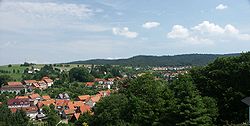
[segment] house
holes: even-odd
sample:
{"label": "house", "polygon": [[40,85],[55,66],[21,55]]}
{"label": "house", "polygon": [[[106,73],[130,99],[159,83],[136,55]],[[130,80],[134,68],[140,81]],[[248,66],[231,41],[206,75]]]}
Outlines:
{"label": "house", "polygon": [[112,85],[113,85],[115,80],[115,78],[109,78],[103,82],[105,83],[103,84]]}
{"label": "house", "polygon": [[90,106],[91,108],[95,106],[96,102],[98,102],[100,100],[101,96],[102,95],[99,94],[92,96],[86,101],[86,105]]}
{"label": "house", "polygon": [[97,82],[99,84],[105,84],[103,83],[107,80],[99,78],[95,78],[94,81],[95,82]]}
{"label": "house", "polygon": [[29,96],[31,103],[31,104],[35,105],[39,102],[38,101],[42,100],[42,97],[38,94],[37,93],[33,94],[29,95]]}
{"label": "house", "polygon": [[39,86],[40,89],[43,90],[48,88],[48,86],[46,82],[42,80],[37,82]]}
{"label": "house", "polygon": [[37,81],[36,83],[32,83],[31,87],[35,88],[40,89],[40,86]]}
{"label": "house", "polygon": [[52,98],[48,95],[43,95],[42,98],[44,100],[50,100]]}
{"label": "house", "polygon": [[15,99],[29,99],[29,97],[27,96],[16,96]]}
{"label": "house", "polygon": [[24,80],[23,83],[28,86],[32,86],[34,82],[35,83],[38,81],[34,80]]}
{"label": "house", "polygon": [[35,106],[29,106],[31,107],[23,108],[21,109],[24,111],[25,111],[27,116],[32,119],[35,119],[38,113],[38,108]]}
{"label": "house", "polygon": [[61,99],[70,100],[70,98],[68,94],[66,93],[60,93],[57,97],[57,99]]}
{"label": "house", "polygon": [[46,84],[49,86],[47,87],[51,87],[53,84],[54,83],[53,80],[48,77],[43,77],[42,79],[45,83],[46,81]]}
{"label": "house", "polygon": [[23,107],[21,108],[30,107],[30,102],[28,98],[24,98],[22,99],[9,99],[7,102],[8,108],[20,108]]}
{"label": "house", "polygon": [[80,105],[80,109],[81,113],[90,112],[91,111],[91,107],[88,105],[83,104],[85,105],[81,106]]}
{"label": "house", "polygon": [[74,115],[75,111],[74,109],[66,109],[68,110],[63,110],[61,116],[63,119],[67,119],[72,117]]}
{"label": "house", "polygon": [[94,86],[94,82],[86,82],[85,86],[88,87],[93,87]]}
{"label": "house", "polygon": [[66,105],[71,101],[63,99],[58,99],[56,100],[55,101],[55,105],[56,109],[61,110],[62,110],[66,107],[64,106],[68,106]]}
{"label": "house", "polygon": [[50,106],[51,104],[55,105],[55,100],[53,99],[48,99],[50,100],[39,101],[37,104],[38,108],[41,108],[43,106]]}
{"label": "house", "polygon": [[77,100],[85,102],[86,100],[90,98],[90,95],[80,95],[82,96],[78,96],[77,99]]}
{"label": "house", "polygon": [[38,113],[36,116],[36,120],[42,120],[40,121],[47,119],[46,115],[43,113],[41,109],[40,110],[39,108]]}
{"label": "house", "polygon": [[79,119],[80,115],[80,113],[73,113],[75,114],[71,117],[70,121],[73,122],[74,122]]}
{"label": "house", "polygon": [[105,90],[107,91],[101,91],[97,92],[103,97],[108,96],[110,96],[111,91],[109,90]]}
{"label": "house", "polygon": [[24,91],[25,94],[27,91],[27,87],[20,82],[7,82],[7,85],[2,86],[0,90],[1,90],[1,93],[8,92],[12,93],[16,93],[17,94],[22,92],[20,91]]}

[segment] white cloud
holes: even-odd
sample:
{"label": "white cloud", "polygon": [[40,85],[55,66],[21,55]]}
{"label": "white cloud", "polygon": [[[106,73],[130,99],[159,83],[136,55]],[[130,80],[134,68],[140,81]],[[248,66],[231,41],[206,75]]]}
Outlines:
{"label": "white cloud", "polygon": [[227,5],[219,4],[216,8],[216,10],[223,10],[228,8],[228,6]]}
{"label": "white cloud", "polygon": [[138,34],[137,32],[133,32],[129,31],[128,27],[125,27],[121,28],[113,28],[112,30],[114,35],[118,35],[127,37],[128,38],[135,38],[139,35]]}
{"label": "white cloud", "polygon": [[179,38],[187,38],[189,35],[189,30],[183,26],[181,25],[174,25],[172,29],[172,31],[167,34],[168,38],[174,38],[172,39]]}
{"label": "white cloud", "polygon": [[47,17],[52,18],[56,16],[69,16],[81,18],[85,18],[90,16],[93,15],[93,10],[91,9],[87,6],[83,4],[75,4],[61,3],[43,2],[4,2],[2,3],[1,4],[0,11],[5,12],[19,13],[31,15],[37,18],[38,17]]}
{"label": "white cloud", "polygon": [[84,4],[64,3],[51,2],[41,1],[43,2],[37,1],[8,1],[6,0],[1,3],[0,10],[0,30],[7,31],[11,31],[17,33],[24,33],[24,32],[33,34],[36,30],[40,32],[46,31],[47,32],[55,33],[55,31],[61,31],[66,30],[70,31],[97,32],[107,31],[111,29],[107,27],[100,24],[94,24],[87,19],[92,19],[96,13],[99,13],[103,11],[102,9],[92,9],[91,7]]}
{"label": "white cloud", "polygon": [[203,21],[203,22],[189,29],[188,29],[181,25],[174,25],[172,29],[167,35],[167,37],[173,39],[177,39],[189,42],[192,44],[201,44],[205,43],[208,44],[212,44],[216,41],[226,40],[230,40],[234,39],[243,41],[250,40],[250,34],[243,34],[234,26],[230,24],[225,25],[225,27],[222,27],[214,23],[210,23],[209,21]]}
{"label": "white cloud", "polygon": [[161,24],[158,22],[147,22],[143,24],[142,27],[148,29],[154,28],[159,26]]}
{"label": "white cloud", "polygon": [[208,21],[203,21],[203,22],[192,28],[192,29],[200,31],[202,33],[212,33],[219,34],[224,32],[224,29],[220,27],[220,26],[213,23],[211,23]]}

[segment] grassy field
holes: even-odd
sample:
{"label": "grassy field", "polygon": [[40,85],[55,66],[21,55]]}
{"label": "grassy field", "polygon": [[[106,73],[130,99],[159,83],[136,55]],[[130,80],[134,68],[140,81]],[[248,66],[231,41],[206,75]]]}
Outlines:
{"label": "grassy field", "polygon": [[20,63],[19,65],[12,65],[12,67],[8,67],[8,65],[2,66],[0,66],[0,70],[8,71],[8,73],[0,73],[0,75],[6,74],[4,75],[10,75],[12,77],[14,81],[21,81],[22,75],[22,74],[27,67],[20,67]]}
{"label": "grassy field", "polygon": [[[29,67],[20,66],[20,64],[12,64],[11,68],[10,66],[9,68],[8,65],[0,66],[0,70],[7,71],[9,72],[7,73],[1,73],[0,71],[0,75],[10,75],[13,79],[13,81],[21,81],[22,79],[22,75],[25,69],[27,68],[31,69],[31,66]],[[57,68],[61,70],[68,71],[73,68],[75,67],[82,66],[84,65],[81,64],[69,64],[69,66],[65,67],[64,65],[61,67],[59,67],[57,66],[53,68]],[[39,68],[40,69],[46,64],[37,64],[32,66],[35,68]]]}

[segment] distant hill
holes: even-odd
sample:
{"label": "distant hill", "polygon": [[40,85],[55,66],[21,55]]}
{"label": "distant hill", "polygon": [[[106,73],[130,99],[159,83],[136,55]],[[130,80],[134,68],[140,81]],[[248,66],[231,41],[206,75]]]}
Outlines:
{"label": "distant hill", "polygon": [[205,65],[214,60],[218,57],[233,56],[239,56],[240,54],[241,53],[236,53],[234,54],[188,54],[169,56],[154,56],[140,55],[136,56],[126,59],[116,59],[112,60],[106,59],[97,59],[82,61],[77,61],[67,63],[69,64],[92,64],[99,65],[103,64],[118,65],[140,66],[167,66],[165,65],[172,66],[180,66],[184,65],[199,66]]}

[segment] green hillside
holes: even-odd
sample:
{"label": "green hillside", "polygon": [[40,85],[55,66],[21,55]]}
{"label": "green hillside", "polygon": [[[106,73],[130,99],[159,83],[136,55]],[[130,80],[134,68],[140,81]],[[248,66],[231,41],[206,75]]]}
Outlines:
{"label": "green hillside", "polygon": [[198,66],[202,66],[207,64],[210,62],[214,61],[217,57],[230,56],[237,56],[241,54],[237,53],[235,54],[222,54],[224,55],[218,54],[188,54],[169,56],[148,56],[142,55],[136,56],[126,59],[117,59],[113,60],[101,59],[97,59],[82,61],[76,61],[68,63],[70,64],[94,64],[98,65],[102,64],[121,65],[140,66],[167,66],[165,65],[174,66],[180,66],[185,65]]}

